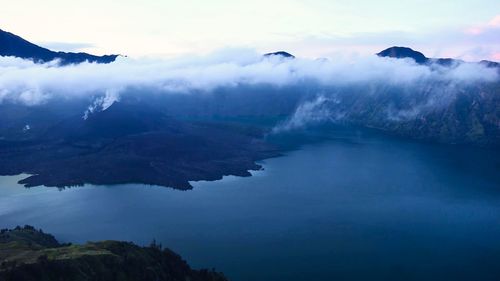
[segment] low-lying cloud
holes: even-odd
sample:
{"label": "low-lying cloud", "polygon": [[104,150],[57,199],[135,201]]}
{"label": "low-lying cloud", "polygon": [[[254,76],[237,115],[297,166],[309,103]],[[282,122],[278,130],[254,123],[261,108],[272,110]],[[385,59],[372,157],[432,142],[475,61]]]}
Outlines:
{"label": "low-lying cloud", "polygon": [[332,104],[336,104],[342,102],[332,97],[328,97],[324,95],[320,95],[310,101],[306,101],[299,105],[292,115],[284,121],[278,124],[273,128],[271,133],[275,134],[287,131],[301,129],[315,123],[332,122],[339,120],[343,117],[341,113],[337,113],[332,110]]}
{"label": "low-lying cloud", "polygon": [[236,87],[243,85],[268,85],[274,87],[293,86],[308,83],[329,87],[342,86],[374,82],[392,85],[407,85],[437,81],[453,83],[466,83],[495,81],[499,79],[498,71],[478,64],[466,63],[450,68],[437,66],[433,67],[418,65],[411,60],[399,60],[374,56],[360,57],[339,57],[327,59],[286,59],[278,56],[264,57],[250,50],[226,50],[204,57],[186,57],[169,60],[118,58],[116,62],[109,64],[84,63],[77,65],[58,67],[56,61],[38,65],[30,61],[11,57],[0,57],[0,102],[15,102],[33,106],[57,99],[99,95],[103,97],[88,107],[90,112],[95,108],[104,109],[120,98],[120,93],[130,88],[142,88],[162,93],[207,93],[219,88]]}
{"label": "low-lying cloud", "polygon": [[[116,62],[109,64],[85,63],[59,67],[57,61],[41,64],[36,64],[28,60],[9,57],[0,57],[0,102],[10,102],[33,106],[57,101],[83,97],[89,99],[87,109],[80,113],[85,120],[93,112],[105,110],[115,102],[120,100],[123,94],[145,95],[151,92],[158,94],[184,94],[199,95],[208,94],[219,89],[234,89],[229,92],[239,93],[239,87],[252,86],[266,86],[283,90],[284,100],[290,87],[305,91],[288,119],[274,128],[274,133],[301,128],[311,123],[340,120],[347,114],[356,114],[346,111],[346,107],[339,103],[346,102],[349,95],[360,94],[372,95],[381,89],[392,89],[395,95],[410,95],[408,104],[396,107],[388,103],[383,110],[384,118],[393,121],[407,120],[415,117],[423,111],[440,104],[454,95],[458,89],[472,83],[485,83],[499,81],[499,70],[474,63],[464,63],[450,67],[417,65],[412,59],[401,59],[381,58],[374,55],[365,57],[340,57],[325,59],[289,59],[278,56],[265,57],[250,50],[228,50],[203,57],[185,57],[171,60],[137,59],[119,57]],[[440,84],[439,89],[432,89],[432,94],[426,96],[424,100],[412,101],[411,95],[415,93],[415,88],[422,93],[430,92],[429,85]],[[319,91],[312,95],[308,89]],[[249,91],[243,91],[247,95],[253,95]],[[247,100],[253,98],[246,96]]]}

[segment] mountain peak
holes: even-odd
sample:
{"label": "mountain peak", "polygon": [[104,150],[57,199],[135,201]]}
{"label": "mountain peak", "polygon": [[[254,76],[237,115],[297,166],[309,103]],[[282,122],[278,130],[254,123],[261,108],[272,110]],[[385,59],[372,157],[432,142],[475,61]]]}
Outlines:
{"label": "mountain peak", "polygon": [[283,51],[276,51],[278,52],[267,53],[263,55],[266,57],[275,56],[279,56],[287,58],[293,58],[291,59],[295,58],[295,56],[287,52]]}
{"label": "mountain peak", "polygon": [[116,59],[118,55],[111,55],[97,56],[85,53],[57,52],[41,47],[26,40],[12,33],[0,29],[0,56],[12,56],[27,59],[31,59],[36,63],[42,62],[43,63],[58,59],[61,65],[84,63],[85,61],[99,63],[111,63]]}
{"label": "mountain peak", "polygon": [[401,47],[396,46],[388,48],[376,54],[380,57],[402,58],[410,58],[414,60],[415,60],[415,62],[419,64],[423,64],[427,63],[429,59],[422,53],[407,47]]}
{"label": "mountain peak", "polygon": [[[453,67],[461,64],[466,62],[460,59],[448,58],[430,58],[426,57],[423,53],[419,52],[407,47],[401,47],[395,46],[386,49],[376,54],[381,57],[387,57],[400,59],[409,58],[413,59],[417,63],[423,65],[438,65],[446,67]],[[484,66],[490,68],[500,68],[500,63],[486,60],[483,60],[477,63]]]}

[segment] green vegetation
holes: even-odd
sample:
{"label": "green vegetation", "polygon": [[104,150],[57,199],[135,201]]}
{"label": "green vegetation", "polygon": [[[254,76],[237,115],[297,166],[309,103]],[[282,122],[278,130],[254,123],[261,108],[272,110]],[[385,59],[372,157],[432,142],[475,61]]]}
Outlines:
{"label": "green vegetation", "polygon": [[201,281],[225,281],[226,279],[223,275],[212,270],[194,270],[178,255],[154,242],[148,247],[141,247],[129,242],[110,241],[92,242],[82,245],[60,244],[53,236],[31,226],[26,226],[13,229],[2,229],[0,235],[0,280],[4,281],[59,280],[72,281],[97,280],[101,281],[114,280],[130,280]]}

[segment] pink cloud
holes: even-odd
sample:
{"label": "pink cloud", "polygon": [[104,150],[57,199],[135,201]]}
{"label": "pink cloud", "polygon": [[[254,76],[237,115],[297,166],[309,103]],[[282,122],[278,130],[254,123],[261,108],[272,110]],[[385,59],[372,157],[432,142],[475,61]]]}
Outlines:
{"label": "pink cloud", "polygon": [[487,23],[475,26],[470,27],[465,30],[465,33],[472,35],[478,35],[483,33],[491,29],[500,29],[500,15],[497,15]]}
{"label": "pink cloud", "polygon": [[465,30],[465,33],[473,35],[478,35],[482,33],[483,31],[484,30],[480,27],[470,27]]}
{"label": "pink cloud", "polygon": [[488,24],[488,26],[493,27],[500,27],[500,15],[498,15],[492,19]]}

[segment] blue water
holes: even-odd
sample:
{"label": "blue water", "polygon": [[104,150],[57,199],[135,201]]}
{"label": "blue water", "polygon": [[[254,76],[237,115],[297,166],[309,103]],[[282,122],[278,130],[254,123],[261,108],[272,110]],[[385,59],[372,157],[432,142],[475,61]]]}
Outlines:
{"label": "blue water", "polygon": [[61,190],[43,187],[27,189],[15,183],[23,176],[0,177],[0,227],[12,227],[19,224],[31,224],[53,234],[63,242],[84,242],[89,240],[120,239],[148,245],[154,238],[180,254],[194,267],[213,267],[224,272],[232,281],[369,280],[500,280],[500,159],[498,151],[461,147],[424,144],[379,137],[353,137],[333,139],[304,147],[285,156],[264,161],[265,170],[256,172],[249,178],[225,177],[222,181],[193,183],[194,191],[178,191],[167,188],[134,184],[110,186],[86,186]]}

